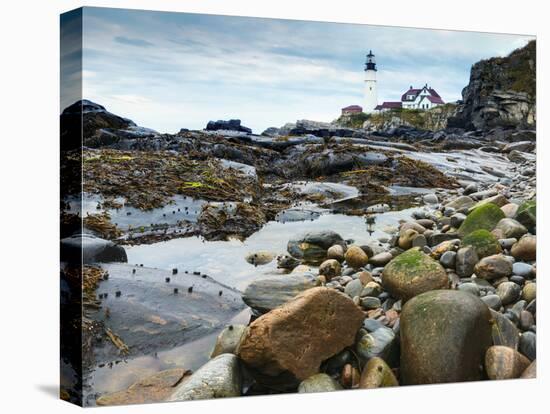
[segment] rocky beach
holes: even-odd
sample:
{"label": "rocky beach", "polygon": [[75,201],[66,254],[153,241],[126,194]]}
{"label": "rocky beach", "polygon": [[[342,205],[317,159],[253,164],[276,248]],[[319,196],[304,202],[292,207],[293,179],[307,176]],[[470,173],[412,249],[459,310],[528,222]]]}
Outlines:
{"label": "rocky beach", "polygon": [[[535,42],[506,56],[475,63],[461,102],[421,113],[402,109],[369,116],[343,116],[331,123],[301,120],[255,133],[237,120],[212,120],[201,130],[182,129],[176,134],[159,133],[113,113],[99,103],[81,100],[61,113],[62,148],[61,279],[63,306],[71,307],[71,297],[82,283],[82,383],[84,405],[111,405],[286,393],[303,393],[441,383],[536,377],[536,141]],[[71,400],[75,377],[70,361],[63,361],[64,397]],[[62,179],[81,173],[83,187]],[[76,138],[83,129],[83,143]]]}

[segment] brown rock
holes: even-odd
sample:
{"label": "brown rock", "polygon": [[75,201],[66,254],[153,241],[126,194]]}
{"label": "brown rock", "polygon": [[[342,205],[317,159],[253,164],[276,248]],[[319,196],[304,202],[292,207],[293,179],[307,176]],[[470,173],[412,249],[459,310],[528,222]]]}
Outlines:
{"label": "brown rock", "polygon": [[398,386],[399,384],[391,369],[382,358],[374,357],[368,361],[363,370],[359,384],[359,388],[365,389],[374,388]]}
{"label": "brown rock", "polygon": [[515,218],[517,211],[519,207],[517,204],[513,203],[509,203],[501,207],[501,209],[507,218]]}
{"label": "brown rock", "polygon": [[169,369],[171,370],[162,371],[156,374],[141,380],[131,385],[128,389],[99,397],[96,401],[97,405],[102,406],[136,404],[140,404],[164,401],[167,398],[174,392],[174,387],[190,376],[191,372],[181,368]]}
{"label": "brown rock", "polygon": [[402,230],[400,234],[398,242],[399,247],[405,250],[409,250],[412,246],[413,241],[419,233],[416,230],[408,228],[410,229]]}
{"label": "brown rock", "polygon": [[505,256],[501,254],[489,256],[483,258],[475,265],[474,270],[475,273],[478,277],[489,280],[490,279],[497,279],[502,277],[506,277],[512,275],[513,268],[511,263]]}
{"label": "brown rock", "polygon": [[361,273],[360,271],[358,277],[361,282],[362,285],[364,286],[368,283],[373,281],[373,278],[371,273],[367,271],[362,271]]}
{"label": "brown rock", "polygon": [[355,336],[365,317],[364,313],[353,302],[348,296],[330,288],[318,287],[307,290],[290,301],[255,320],[250,326],[236,353],[244,363],[264,375],[273,377],[290,372],[296,379],[303,380],[319,372],[321,362],[336,354],[346,347],[354,344]]}
{"label": "brown rock", "polygon": [[512,246],[511,251],[512,256],[517,259],[530,261],[532,260],[536,260],[536,236],[526,235],[519,240]]}
{"label": "brown rock", "polygon": [[321,264],[319,268],[319,274],[325,276],[328,281],[329,281],[334,277],[341,275],[341,266],[338,260],[332,259],[328,259]]}
{"label": "brown rock", "polygon": [[351,364],[347,364],[342,368],[341,381],[343,388],[356,388],[359,384],[360,378],[360,374],[357,368],[353,367]]}
{"label": "brown rock", "polygon": [[514,349],[504,346],[492,346],[487,350],[485,358],[485,365],[487,374],[489,379],[496,380],[519,378],[520,376],[530,364],[531,361]]}
{"label": "brown rock", "polygon": [[[403,224],[400,228],[400,234],[404,233],[405,231],[410,229],[414,230],[420,234],[422,234],[426,231],[426,227],[421,224],[417,221],[413,221],[415,222],[407,222]],[[432,228],[433,226],[433,221],[432,223]]]}
{"label": "brown rock", "polygon": [[353,245],[348,248],[345,254],[345,259],[348,265],[354,269],[358,269],[364,266],[368,263],[368,256],[361,247]]}

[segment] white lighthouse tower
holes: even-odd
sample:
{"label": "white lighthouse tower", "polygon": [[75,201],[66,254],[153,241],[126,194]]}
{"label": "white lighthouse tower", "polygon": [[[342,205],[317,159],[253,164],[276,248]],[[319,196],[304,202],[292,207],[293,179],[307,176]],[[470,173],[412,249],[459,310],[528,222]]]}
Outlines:
{"label": "white lighthouse tower", "polygon": [[376,71],[377,72],[375,59],[375,55],[370,50],[365,64],[365,97],[364,112],[369,113],[374,111],[374,108],[378,105]]}

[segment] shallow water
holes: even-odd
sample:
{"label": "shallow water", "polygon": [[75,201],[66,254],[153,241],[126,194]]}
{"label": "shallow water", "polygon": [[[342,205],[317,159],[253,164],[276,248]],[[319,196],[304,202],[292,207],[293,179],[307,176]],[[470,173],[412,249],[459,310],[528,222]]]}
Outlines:
{"label": "shallow water", "polygon": [[375,215],[376,221],[369,234],[369,228],[363,217],[338,214],[325,214],[312,221],[278,222],[270,222],[243,242],[238,240],[224,241],[206,241],[199,237],[180,238],[148,245],[126,246],[129,263],[165,269],[179,268],[179,270],[198,271],[205,273],[221,283],[243,290],[249,282],[260,277],[278,272],[275,260],[266,265],[255,267],[244,260],[247,254],[260,250],[267,250],[277,254],[285,254],[288,240],[301,233],[308,231],[333,230],[338,233],[345,239],[353,239],[355,243],[364,244],[377,240],[378,237],[387,236],[383,229],[398,226],[399,220],[409,218],[414,208],[392,211]]}

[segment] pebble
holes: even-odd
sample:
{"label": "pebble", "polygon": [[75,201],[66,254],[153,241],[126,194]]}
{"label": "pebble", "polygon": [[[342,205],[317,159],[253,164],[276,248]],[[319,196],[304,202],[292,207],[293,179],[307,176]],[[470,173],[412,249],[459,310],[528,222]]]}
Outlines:
{"label": "pebble", "polygon": [[440,258],[440,263],[446,268],[451,269],[455,269],[456,252],[452,251],[448,251],[444,253],[443,253]]}
{"label": "pebble", "polygon": [[366,297],[362,298],[360,303],[363,308],[367,310],[375,309],[380,308],[382,304],[381,303],[380,299],[379,299],[375,297]]}
{"label": "pebble", "polygon": [[431,194],[425,194],[423,197],[423,199],[424,203],[429,204],[438,204],[439,202],[437,195],[433,193],[429,193]]}
{"label": "pebble", "polygon": [[463,283],[458,286],[458,290],[464,291],[472,294],[476,296],[480,296],[480,290],[477,284],[469,282],[465,283]]}
{"label": "pebble", "polygon": [[520,336],[519,347],[519,351],[533,362],[536,358],[536,334],[530,331],[524,333]]}
{"label": "pebble", "polygon": [[521,262],[515,262],[513,265],[513,273],[520,276],[524,277],[528,277],[532,275],[533,273],[533,266],[527,263]]}
{"label": "pebble", "polygon": [[354,279],[345,286],[345,288],[344,292],[349,296],[353,298],[357,296],[358,297],[359,297],[363,289],[363,284],[360,279]]}
{"label": "pebble", "polygon": [[502,302],[500,296],[494,294],[490,294],[485,296],[481,297],[481,300],[486,303],[486,305],[490,308],[498,311],[502,306]]}
{"label": "pebble", "polygon": [[503,282],[498,286],[497,290],[497,294],[500,298],[504,306],[512,303],[516,301],[520,297],[521,293],[521,287],[517,284],[513,282]]}
{"label": "pebble", "polygon": [[536,283],[532,282],[533,283],[528,283],[523,287],[522,294],[523,299],[527,301],[529,303],[536,299]]}

